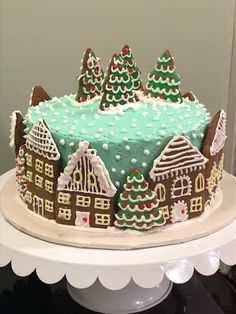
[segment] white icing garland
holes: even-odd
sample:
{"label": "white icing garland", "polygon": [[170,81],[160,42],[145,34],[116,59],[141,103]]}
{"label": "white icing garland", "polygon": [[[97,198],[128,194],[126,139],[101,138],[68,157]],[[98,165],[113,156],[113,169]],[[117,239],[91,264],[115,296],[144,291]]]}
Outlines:
{"label": "white icing garland", "polygon": [[10,133],[10,142],[9,144],[12,149],[15,147],[15,133],[17,118],[17,113],[21,115],[21,111],[14,111],[11,116]]}

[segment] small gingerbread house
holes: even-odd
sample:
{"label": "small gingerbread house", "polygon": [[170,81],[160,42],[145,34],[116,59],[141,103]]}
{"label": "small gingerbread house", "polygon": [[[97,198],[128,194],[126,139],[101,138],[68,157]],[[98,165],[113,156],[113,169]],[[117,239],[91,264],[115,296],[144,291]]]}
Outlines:
{"label": "small gingerbread house", "polygon": [[209,161],[207,164],[206,168],[207,188],[208,198],[214,195],[218,185],[219,185],[222,175],[224,156],[223,150],[226,138],[226,114],[224,110],[221,110],[214,116],[211,122],[207,132],[206,137],[204,144],[203,150],[203,154]]}
{"label": "small gingerbread house", "polygon": [[30,209],[36,213],[49,219],[55,219],[55,198],[57,178],[58,178],[60,171],[60,154],[49,130],[44,120],[40,119],[33,127],[27,136],[26,145],[26,167],[27,189],[25,196],[25,199],[29,209]]}
{"label": "small gingerbread house", "polygon": [[208,160],[201,153],[188,139],[183,136],[176,136],[169,142],[161,154],[154,160],[152,168],[149,174],[149,180],[150,188],[156,192],[159,200],[159,208],[162,209],[164,215],[167,223],[182,221],[198,216],[202,213],[205,203],[205,166]]}
{"label": "small gingerbread house", "polygon": [[116,189],[111,180],[108,172],[103,162],[97,154],[96,150],[89,148],[89,142],[85,141],[81,141],[78,149],[75,153],[71,155],[68,164],[58,179],[58,183],[56,199],[56,220],[58,223],[70,225],[75,225],[79,227],[89,227],[106,228],[114,224],[114,208],[113,199]]}

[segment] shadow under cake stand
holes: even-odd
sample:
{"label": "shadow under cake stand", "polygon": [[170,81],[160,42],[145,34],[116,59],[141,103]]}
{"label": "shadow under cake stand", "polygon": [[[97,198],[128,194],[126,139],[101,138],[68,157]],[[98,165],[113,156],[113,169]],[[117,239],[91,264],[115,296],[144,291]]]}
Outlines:
{"label": "shadow under cake stand", "polygon": [[[205,236],[190,241],[147,248],[134,248],[130,250],[118,250],[74,247],[66,245],[55,244],[35,238],[17,229],[6,221],[0,210],[0,266],[4,266],[11,262],[12,269],[18,276],[26,276],[36,270],[38,277],[44,282],[50,284],[58,282],[66,275],[69,293],[74,300],[85,307],[98,312],[111,314],[116,313],[135,313],[149,308],[161,302],[167,297],[171,290],[173,283],[185,283],[193,276],[194,268],[200,273],[207,276],[215,273],[218,269],[221,260],[228,265],[236,265],[236,179],[230,175],[224,172],[222,183],[223,197],[221,207],[230,218],[227,223],[212,232],[208,231]],[[9,178],[13,174],[12,170],[1,177],[1,192]],[[1,205],[5,205],[2,201],[3,195],[1,195]],[[10,197],[9,204],[12,202]],[[0,207],[4,211],[3,206]]]}

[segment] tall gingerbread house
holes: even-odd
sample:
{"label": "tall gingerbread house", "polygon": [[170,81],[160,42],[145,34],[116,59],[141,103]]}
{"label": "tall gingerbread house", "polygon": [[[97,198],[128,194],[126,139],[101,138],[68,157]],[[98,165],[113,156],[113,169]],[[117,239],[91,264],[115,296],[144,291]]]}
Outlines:
{"label": "tall gingerbread house", "polygon": [[81,141],[78,149],[75,153],[71,155],[68,164],[58,179],[58,183],[56,199],[56,220],[58,223],[70,225],[75,225],[79,227],[89,227],[106,228],[114,224],[114,209],[113,198],[116,192],[116,189],[111,180],[108,172],[102,160],[97,154],[96,150],[89,148],[89,142],[85,141]]}
{"label": "tall gingerbread house", "polygon": [[205,187],[206,183],[205,176],[205,167],[208,160],[201,153],[185,136],[176,136],[170,141],[159,156],[154,160],[153,165],[149,173],[149,180],[150,188],[156,192],[159,200],[159,207],[162,211],[166,219],[167,224],[186,220],[200,215],[204,209],[205,201]]}
{"label": "tall gingerbread house", "polygon": [[60,170],[60,154],[49,130],[44,120],[40,119],[33,127],[27,136],[26,145],[26,167],[27,189],[25,196],[25,200],[28,205],[28,208],[40,215],[48,219],[55,219],[55,197],[57,180]]}

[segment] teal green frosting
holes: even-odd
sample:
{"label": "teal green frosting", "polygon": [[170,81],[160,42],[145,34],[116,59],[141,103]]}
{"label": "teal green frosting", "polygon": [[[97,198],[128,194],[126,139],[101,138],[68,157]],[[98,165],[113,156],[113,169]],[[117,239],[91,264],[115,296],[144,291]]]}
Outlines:
{"label": "teal green frosting", "polygon": [[96,99],[85,107],[75,101],[75,95],[70,95],[43,102],[35,107],[30,107],[26,116],[26,122],[28,133],[38,119],[43,118],[46,122],[61,154],[62,162],[62,172],[68,161],[68,156],[76,151],[81,140],[86,140],[90,142],[90,147],[97,150],[97,154],[104,162],[109,172],[111,179],[116,186],[121,186],[126,182],[126,178],[134,168],[138,168],[142,174],[147,177],[154,160],[162,151],[170,140],[177,135],[183,135],[190,139],[194,146],[201,150],[203,143],[204,134],[210,122],[210,116],[205,107],[197,101],[192,102],[186,99],[184,99],[181,107],[177,107],[173,104],[164,106],[149,104],[144,105],[136,110],[128,109],[121,115],[106,115],[98,113],[100,99]]}

